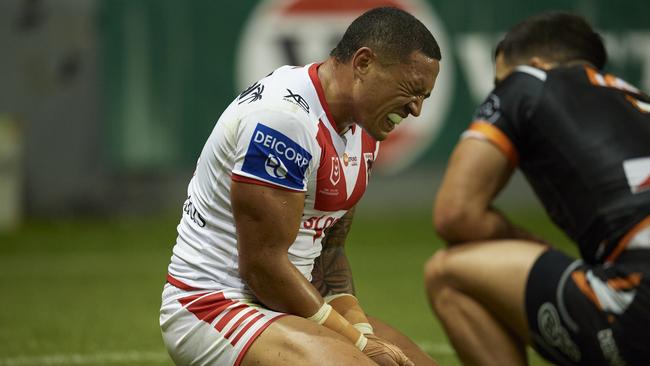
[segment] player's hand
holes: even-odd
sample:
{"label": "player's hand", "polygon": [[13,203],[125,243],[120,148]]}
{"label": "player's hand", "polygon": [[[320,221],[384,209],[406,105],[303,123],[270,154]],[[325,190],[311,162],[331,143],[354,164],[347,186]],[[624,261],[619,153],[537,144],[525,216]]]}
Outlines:
{"label": "player's hand", "polygon": [[366,346],[363,351],[363,352],[375,362],[381,366],[415,366],[415,364],[395,345],[372,334],[366,334],[368,341]]}

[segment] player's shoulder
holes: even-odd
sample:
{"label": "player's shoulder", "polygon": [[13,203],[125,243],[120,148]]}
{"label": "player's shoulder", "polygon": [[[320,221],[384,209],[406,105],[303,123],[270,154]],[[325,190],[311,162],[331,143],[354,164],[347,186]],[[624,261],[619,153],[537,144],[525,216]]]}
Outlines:
{"label": "player's shoulder", "polygon": [[517,104],[528,99],[536,99],[543,93],[548,76],[546,71],[526,65],[521,65],[516,67],[511,74],[495,87],[493,93],[504,101]]}
{"label": "player's shoulder", "polygon": [[[280,139],[279,135],[303,144],[305,144],[304,148],[309,148],[314,142],[318,132],[318,119],[314,112],[310,95],[308,70],[304,67],[283,66],[277,69],[245,90],[237,99],[235,103],[242,103],[237,106],[238,119],[242,130],[253,130],[254,138]],[[255,93],[259,94],[254,97],[249,96]]]}
{"label": "player's shoulder", "polygon": [[547,79],[547,73],[543,70],[524,65],[519,65],[507,77],[496,86],[475,112],[474,119],[494,122],[501,118],[503,114],[509,115],[512,119],[516,119],[523,111],[529,116],[537,105],[543,93],[545,83]]}
{"label": "player's shoulder", "polygon": [[501,83],[497,89],[508,90],[516,90],[517,93],[526,92],[528,88],[533,88],[533,90],[541,89],[547,80],[548,76],[547,72],[541,69],[526,65],[520,65],[515,67],[512,73]]}
{"label": "player's shoulder", "polygon": [[271,73],[261,80],[257,81],[243,91],[236,99],[241,111],[248,112],[268,111],[272,113],[284,113],[307,123],[317,120],[318,99],[310,80],[308,67],[282,66]]}

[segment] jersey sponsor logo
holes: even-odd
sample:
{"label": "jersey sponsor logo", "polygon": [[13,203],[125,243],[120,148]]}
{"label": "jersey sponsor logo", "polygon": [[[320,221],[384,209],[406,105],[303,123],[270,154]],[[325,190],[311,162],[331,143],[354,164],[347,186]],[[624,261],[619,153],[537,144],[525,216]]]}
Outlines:
{"label": "jersey sponsor logo", "polygon": [[552,303],[546,302],[538,309],[537,318],[539,330],[545,342],[550,346],[559,350],[567,356],[572,361],[578,363],[581,358],[581,353],[576,344],[574,343],[565,327],[562,324],[558,311]]}
{"label": "jersey sponsor logo", "polygon": [[253,175],[265,180],[277,183],[290,188],[299,189],[304,189],[304,179],[306,170],[312,158],[311,154],[292,139],[276,130],[262,124],[258,123],[250,141],[249,147],[242,167],[242,171]]}
{"label": "jersey sponsor logo", "polygon": [[305,100],[303,97],[298,94],[294,94],[290,89],[285,89],[287,90],[289,94],[284,96],[284,100],[292,103],[297,105],[302,108],[305,112],[309,113],[310,109],[309,105]]}
{"label": "jersey sponsor logo", "polygon": [[484,120],[491,123],[495,123],[500,117],[500,98],[495,94],[490,94],[481,106],[477,109],[474,120]]}
{"label": "jersey sponsor logo", "polygon": [[322,236],[324,230],[326,230],[339,220],[339,219],[331,216],[324,215],[322,216],[317,216],[311,217],[303,221],[303,229],[313,229],[315,232],[313,239],[314,241],[318,239]]}
{"label": "jersey sponsor logo", "polygon": [[598,331],[597,336],[603,355],[610,365],[615,366],[625,366],[626,364],[622,358],[618,349],[618,347],[614,338],[612,329],[607,328],[602,330]]}
{"label": "jersey sponsor logo", "polygon": [[369,176],[373,167],[374,163],[374,154],[372,153],[364,153],[364,159],[366,163],[368,173],[368,177]]}
{"label": "jersey sponsor logo", "polygon": [[240,105],[245,102],[251,103],[262,99],[262,95],[264,90],[264,85],[256,82],[244,90],[238,97],[238,104]]}
{"label": "jersey sponsor logo", "polygon": [[[436,13],[431,1],[421,0],[371,0],[361,1],[339,0],[260,0],[243,28],[238,47],[236,67],[237,81],[240,88],[245,87],[277,67],[283,65],[304,65],[326,58],[343,34],[350,23],[365,11],[378,6],[393,6],[417,15],[418,19],[434,34],[443,52],[453,49],[447,41],[447,33],[443,22]],[[450,109],[453,93],[455,69],[454,63],[445,63],[444,70],[437,78],[434,92],[424,103],[420,117],[415,118],[411,116],[391,133],[390,137],[382,142],[382,152],[376,162],[376,167],[386,173],[397,173],[422,157],[443,127]],[[316,107],[312,103],[311,110]]]}
{"label": "jersey sponsor logo", "polygon": [[359,160],[357,156],[353,156],[349,155],[346,151],[343,156],[343,163],[346,168],[348,165],[353,166],[358,166]]}
{"label": "jersey sponsor logo", "polygon": [[266,171],[269,175],[278,179],[285,179],[288,171],[285,165],[276,157],[272,154],[269,154],[265,162],[265,167]]}
{"label": "jersey sponsor logo", "polygon": [[632,193],[635,194],[650,190],[650,157],[643,157],[641,158],[630,159],[623,162],[623,167],[628,184]]}
{"label": "jersey sponsor logo", "polygon": [[204,217],[199,212],[194,204],[191,199],[192,197],[190,194],[185,201],[182,209],[184,213],[188,215],[188,216],[194,223],[200,227],[205,227],[206,221]]}

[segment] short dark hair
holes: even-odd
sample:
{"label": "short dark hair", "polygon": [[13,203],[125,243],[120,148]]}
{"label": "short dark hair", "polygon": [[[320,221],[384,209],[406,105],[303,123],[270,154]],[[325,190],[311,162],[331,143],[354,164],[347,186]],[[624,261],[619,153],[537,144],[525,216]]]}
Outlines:
{"label": "short dark hair", "polygon": [[607,54],[601,36],[593,30],[589,23],[582,17],[572,13],[555,11],[543,13],[530,17],[516,25],[508,31],[504,39],[498,45],[494,55],[502,53],[506,62],[510,64],[524,61],[534,56],[542,57],[560,64],[576,60],[586,60],[599,69],[603,68],[607,60]]}
{"label": "short dark hair", "polygon": [[439,46],[431,32],[414,16],[402,10],[392,7],[380,7],[369,10],[354,20],[347,29],[339,43],[329,54],[337,60],[344,63],[350,61],[355,52],[362,47],[368,47],[382,56],[391,60],[404,60],[415,51],[421,51],[424,55],[441,61],[441,54]]}

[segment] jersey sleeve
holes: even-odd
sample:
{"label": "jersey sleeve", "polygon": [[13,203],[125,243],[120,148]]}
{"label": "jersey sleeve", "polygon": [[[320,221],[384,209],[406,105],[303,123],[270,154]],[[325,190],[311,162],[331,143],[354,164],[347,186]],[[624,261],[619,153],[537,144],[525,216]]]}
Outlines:
{"label": "jersey sleeve", "polygon": [[520,152],[525,146],[526,135],[529,127],[528,122],[535,111],[540,98],[546,76],[545,72],[531,67],[520,67],[493,90],[482,104],[478,108],[468,129],[463,133],[462,138],[477,138],[487,140],[500,149],[513,165],[518,165]]}
{"label": "jersey sleeve", "polygon": [[253,112],[242,118],[237,133],[234,164],[232,174],[232,180],[270,186],[295,191],[307,191],[307,180],[314,163],[314,159],[318,146],[315,138],[309,128],[309,121],[304,121],[287,112],[266,110]]}

